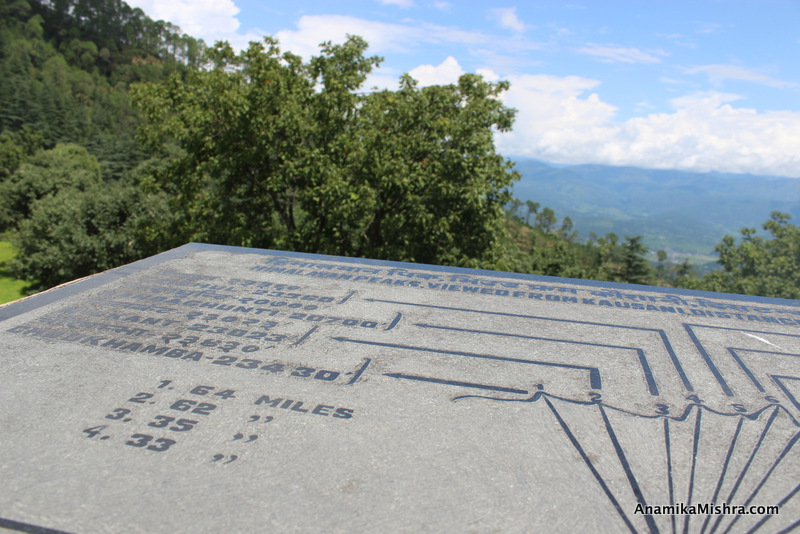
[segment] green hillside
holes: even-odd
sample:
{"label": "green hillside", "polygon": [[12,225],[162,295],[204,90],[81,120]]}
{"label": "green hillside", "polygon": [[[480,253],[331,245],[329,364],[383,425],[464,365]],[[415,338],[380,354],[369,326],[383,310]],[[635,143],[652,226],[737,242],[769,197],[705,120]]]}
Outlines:
{"label": "green hillside", "polygon": [[724,235],[737,234],[742,227],[759,228],[773,210],[800,216],[800,180],[763,176],[702,173],[593,165],[557,167],[540,162],[527,160],[518,162],[516,168],[523,176],[514,188],[515,196],[522,200],[533,200],[551,208],[561,216],[569,216],[583,238],[592,232],[600,236],[612,232],[618,235],[642,235],[649,248],[667,250],[673,257],[688,256],[699,260],[713,258],[713,249]]}

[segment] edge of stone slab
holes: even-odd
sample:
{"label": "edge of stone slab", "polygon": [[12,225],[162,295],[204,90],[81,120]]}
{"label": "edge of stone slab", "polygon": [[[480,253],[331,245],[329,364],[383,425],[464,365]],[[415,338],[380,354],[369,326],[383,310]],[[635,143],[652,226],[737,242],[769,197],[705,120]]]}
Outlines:
{"label": "edge of stone slab", "polygon": [[33,295],[0,305],[0,322],[76,294],[111,282],[131,274],[173,259],[182,258],[194,252],[213,251],[241,254],[253,254],[283,256],[313,260],[331,261],[377,265],[404,268],[411,268],[514,279],[532,280],[541,282],[569,284],[583,286],[633,290],[643,292],[700,297],[800,307],[800,300],[785,299],[674,288],[547,276],[425,264],[317,254],[198,243],[190,243],[135,262],[58,285]]}

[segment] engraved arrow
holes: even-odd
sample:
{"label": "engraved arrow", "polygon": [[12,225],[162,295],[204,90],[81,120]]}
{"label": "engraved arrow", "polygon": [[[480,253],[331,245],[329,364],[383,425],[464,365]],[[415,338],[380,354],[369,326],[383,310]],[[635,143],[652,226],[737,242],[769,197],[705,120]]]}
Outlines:
{"label": "engraved arrow", "polygon": [[464,387],[511,393],[526,394],[530,393],[526,390],[489,385],[466,382],[447,380],[429,377],[418,376],[414,375],[409,375],[401,373],[387,373],[383,375],[399,379],[404,379],[427,382]]}

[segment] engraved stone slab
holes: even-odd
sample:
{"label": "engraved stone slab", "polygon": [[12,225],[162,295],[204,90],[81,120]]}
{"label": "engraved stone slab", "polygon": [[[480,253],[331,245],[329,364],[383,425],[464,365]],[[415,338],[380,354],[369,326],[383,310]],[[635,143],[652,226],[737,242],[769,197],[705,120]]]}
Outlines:
{"label": "engraved stone slab", "polygon": [[800,302],[336,257],[193,244],[0,308],[0,528],[29,532],[349,532],[354,531],[557,532],[776,532],[798,527],[800,515]]}

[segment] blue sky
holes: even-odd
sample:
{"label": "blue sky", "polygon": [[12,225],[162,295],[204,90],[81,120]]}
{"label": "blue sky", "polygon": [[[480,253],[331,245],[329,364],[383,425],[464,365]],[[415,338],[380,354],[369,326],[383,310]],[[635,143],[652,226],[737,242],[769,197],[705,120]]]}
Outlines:
{"label": "blue sky", "polygon": [[369,78],[367,85],[394,89],[401,74],[408,71],[423,85],[454,82],[463,72],[476,72],[491,80],[510,80],[511,88],[503,97],[506,104],[519,110],[513,132],[495,137],[499,152],[510,158],[533,157],[556,163],[594,163],[689,170],[767,174],[800,177],[800,29],[800,1],[671,0],[614,1],[548,0],[515,3],[408,0],[270,2],[251,0],[132,0],[128,3],[142,8],[152,18],[168,20],[209,43],[222,38],[239,48],[268,34],[278,37],[283,48],[309,58],[322,40],[343,41],[347,33],[364,36],[370,44],[369,53],[385,57],[382,67]]}

